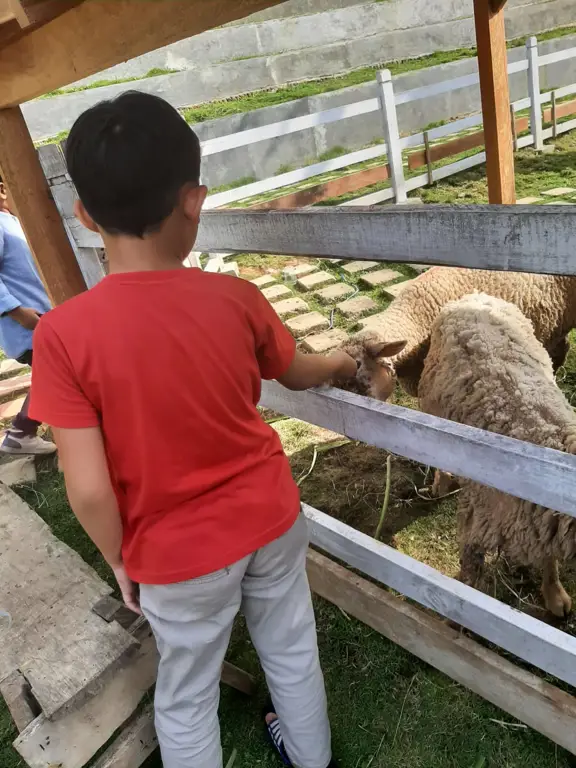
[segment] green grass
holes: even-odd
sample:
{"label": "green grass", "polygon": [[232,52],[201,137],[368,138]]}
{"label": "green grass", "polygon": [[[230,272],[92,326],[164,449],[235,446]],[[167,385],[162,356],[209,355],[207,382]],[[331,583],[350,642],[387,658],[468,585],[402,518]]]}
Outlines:
{"label": "green grass", "polygon": [[163,68],[152,68],[145,74],[138,76],[122,78],[106,79],[95,81],[86,85],[73,86],[57,89],[44,94],[39,98],[48,99],[57,96],[95,89],[107,86],[128,83],[159,76],[177,73],[182,70]]}

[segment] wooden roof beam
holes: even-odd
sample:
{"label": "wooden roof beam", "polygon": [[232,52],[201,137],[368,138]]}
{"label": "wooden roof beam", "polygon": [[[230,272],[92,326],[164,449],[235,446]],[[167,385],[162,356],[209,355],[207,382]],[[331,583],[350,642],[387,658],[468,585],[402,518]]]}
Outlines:
{"label": "wooden roof beam", "polygon": [[72,9],[0,49],[0,108],[16,105],[142,54],[277,4],[281,0],[154,0],[146,2],[139,0],[86,0]]}

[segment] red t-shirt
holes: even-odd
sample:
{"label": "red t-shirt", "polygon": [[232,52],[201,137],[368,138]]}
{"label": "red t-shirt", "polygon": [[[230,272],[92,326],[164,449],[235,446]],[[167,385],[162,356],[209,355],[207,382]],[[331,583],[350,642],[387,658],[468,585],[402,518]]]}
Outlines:
{"label": "red t-shirt", "polygon": [[129,577],[140,583],[163,584],[191,579],[228,566],[285,533],[297,519],[300,496],[276,432],[262,420],[257,410],[262,379],[275,379],[286,371],[295,355],[295,342],[259,290],[247,281],[194,269],[119,274],[106,277],[97,286],[45,314],[35,332],[30,417],[59,428],[102,427],[110,470],[124,523],[123,556]]}

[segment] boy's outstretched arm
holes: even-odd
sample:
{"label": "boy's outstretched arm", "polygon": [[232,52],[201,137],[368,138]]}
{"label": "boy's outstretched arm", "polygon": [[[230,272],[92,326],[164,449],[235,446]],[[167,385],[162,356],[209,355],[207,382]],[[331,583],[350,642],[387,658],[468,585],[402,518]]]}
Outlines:
{"label": "boy's outstretched arm", "polygon": [[101,430],[97,427],[71,429],[53,428],[55,441],[58,447],[60,460],[64,474],[69,501],[73,511],[84,529],[98,548],[112,569],[122,592],[123,600],[130,609],[140,613],[137,586],[127,577],[122,561],[121,549],[122,545],[122,523],[117,501],[110,478]]}
{"label": "boy's outstretched arm", "polygon": [[293,361],[285,373],[277,378],[278,382],[290,390],[303,390],[326,383],[333,379],[343,379],[352,378],[356,375],[357,367],[355,360],[343,351],[338,350],[327,356],[315,354],[306,354],[296,351]]}

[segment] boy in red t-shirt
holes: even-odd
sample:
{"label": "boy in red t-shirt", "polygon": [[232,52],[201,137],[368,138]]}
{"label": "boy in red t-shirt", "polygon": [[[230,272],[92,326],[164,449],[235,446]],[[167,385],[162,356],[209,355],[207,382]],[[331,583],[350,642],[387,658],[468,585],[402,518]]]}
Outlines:
{"label": "boy in red t-shirt", "polygon": [[220,673],[235,616],[241,608],[267,678],[273,702],[266,711],[267,731],[285,763],[307,768],[327,768],[331,763],[330,734],[311,598],[305,572],[307,527],[299,512],[299,495],[277,435],[257,414],[262,379],[276,379],[290,389],[304,389],[337,377],[354,377],[357,364],[341,351],[328,356],[302,355],[270,305],[251,283],[182,266],[194,244],[206,189],[199,184],[200,150],[197,137],[173,108],[159,98],[134,91],[91,108],[78,119],[69,136],[66,151],[69,172],[80,196],[75,211],[85,226],[103,235],[111,272],[101,283],[42,317],[36,332],[31,417],[53,426],[72,509],[113,570],[127,606],[146,615],[155,633],[161,658],[156,689],[156,725],[165,768],[220,768],[222,762],[217,715]]}

